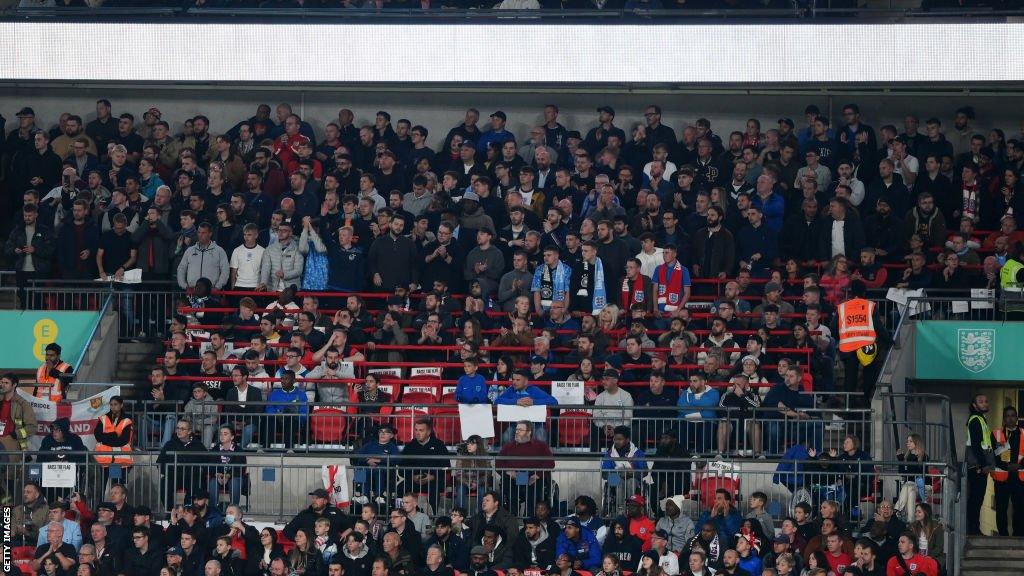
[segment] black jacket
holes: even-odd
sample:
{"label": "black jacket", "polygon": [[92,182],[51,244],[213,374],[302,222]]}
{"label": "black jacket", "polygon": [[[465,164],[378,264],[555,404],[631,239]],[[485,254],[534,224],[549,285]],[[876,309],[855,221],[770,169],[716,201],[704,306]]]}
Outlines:
{"label": "black jacket", "polygon": [[[82,243],[79,245],[74,222],[70,218],[62,225],[57,237],[56,246],[57,258],[61,273],[63,278],[94,279],[97,275],[95,255],[99,245],[99,229],[93,219],[87,218],[83,223]],[[89,255],[84,261],[79,257],[82,250],[89,250]]]}
{"label": "black jacket", "polygon": [[317,512],[310,506],[298,513],[283,529],[284,535],[293,540],[298,529],[305,529],[310,534],[315,534],[315,524],[316,520],[322,517],[328,519],[331,523],[331,534],[336,535],[342,531],[344,520],[343,516],[339,509],[329,505],[321,512]]}
{"label": "black jacket", "polygon": [[160,569],[165,563],[165,557],[164,550],[158,550],[151,544],[145,554],[140,553],[138,549],[133,547],[125,553],[122,574],[158,574]]}
{"label": "black jacket", "polygon": [[530,542],[525,535],[525,530],[520,530],[512,548],[513,557],[516,563],[531,567],[535,566],[545,570],[554,564],[555,556],[555,545],[558,535],[552,536],[542,525],[540,540],[534,544]]}
{"label": "black jacket", "polygon": [[[865,246],[865,237],[861,220],[851,213],[847,213],[843,227],[844,247],[844,253],[849,258],[859,258],[860,250]],[[822,224],[819,230],[817,260],[828,261],[832,259],[832,226],[835,221],[831,216],[823,219]]]}
{"label": "black jacket", "polygon": [[[231,406],[231,410],[236,413],[247,414],[259,414],[264,413],[266,407],[256,404],[246,404],[242,405]],[[248,386],[246,402],[253,402],[258,403],[264,400],[261,391],[250,383]],[[238,402],[239,400],[237,387],[233,386],[227,390],[225,401],[229,402]]]}
{"label": "black jacket", "polygon": [[[260,542],[259,533],[255,527],[246,524],[243,531],[242,536],[246,550],[246,559],[243,563],[244,567],[243,571],[235,573],[238,575],[258,573],[259,562],[262,555],[262,547]],[[225,523],[222,523],[211,531],[214,539],[221,537],[230,535],[230,526]]]}
{"label": "black jacket", "polygon": [[26,239],[26,230],[23,222],[19,223],[11,232],[5,246],[5,252],[9,262],[13,262],[16,270],[21,270],[24,263],[25,253],[17,254],[14,249],[31,245],[36,250],[33,254],[33,263],[36,271],[42,274],[49,274],[52,270],[52,260],[56,247],[55,237],[50,227],[46,226],[41,220],[37,220],[34,236],[30,239]]}

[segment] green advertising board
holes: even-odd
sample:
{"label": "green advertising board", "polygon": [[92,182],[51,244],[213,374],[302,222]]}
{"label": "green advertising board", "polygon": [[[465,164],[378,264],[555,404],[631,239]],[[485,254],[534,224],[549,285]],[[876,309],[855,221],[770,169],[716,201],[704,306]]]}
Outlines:
{"label": "green advertising board", "polygon": [[0,348],[0,368],[18,370],[36,370],[45,360],[44,350],[46,345],[56,341],[62,348],[62,359],[77,368],[85,347],[99,316],[99,312],[71,311],[0,311],[0,324],[3,328],[4,343]]}
{"label": "green advertising board", "polygon": [[924,321],[916,323],[916,378],[938,380],[978,380],[993,381],[1024,380],[1021,358],[1022,345],[1024,341],[1024,323],[1010,322],[997,322]]}

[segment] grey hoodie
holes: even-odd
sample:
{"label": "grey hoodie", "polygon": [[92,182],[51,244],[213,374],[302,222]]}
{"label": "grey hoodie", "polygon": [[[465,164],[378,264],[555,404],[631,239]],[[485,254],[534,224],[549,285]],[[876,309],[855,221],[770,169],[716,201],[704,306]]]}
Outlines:
{"label": "grey hoodie", "polygon": [[204,247],[196,243],[185,250],[177,269],[177,280],[179,287],[183,290],[194,286],[199,278],[205,277],[211,281],[215,289],[222,289],[229,279],[229,260],[224,250],[212,241]]}
{"label": "grey hoodie", "polygon": [[669,533],[668,549],[674,551],[680,551],[684,549],[695,534],[695,526],[692,520],[682,512],[684,508],[683,502],[685,498],[683,495],[676,495],[661,501],[661,509],[665,511],[665,502],[670,500],[677,506],[680,511],[679,516],[675,519],[670,518],[667,514],[658,520],[655,526],[655,530],[664,530]]}

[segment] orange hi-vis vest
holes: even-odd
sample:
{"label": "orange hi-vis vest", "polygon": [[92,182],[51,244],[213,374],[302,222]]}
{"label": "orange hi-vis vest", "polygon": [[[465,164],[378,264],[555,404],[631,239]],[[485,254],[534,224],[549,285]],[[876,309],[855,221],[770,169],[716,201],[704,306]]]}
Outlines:
{"label": "orange hi-vis vest", "polygon": [[[1007,443],[1007,436],[1004,428],[998,428],[991,431],[998,449],[1001,445],[1006,451],[996,458],[999,459],[1004,454],[1006,459],[1002,459],[1002,463],[1008,463],[1012,452]],[[992,481],[999,482],[1007,482],[1009,478],[1009,472],[995,467],[991,473]],[[1019,435],[1018,458],[1017,464],[1021,464],[1024,459],[1024,431]],[[1018,471],[1018,479],[1024,482],[1024,468]]]}
{"label": "orange hi-vis vest", "polygon": [[[97,443],[95,450],[100,453],[109,453],[109,455],[96,455],[96,461],[102,465],[106,466],[112,463],[124,466],[131,466],[133,461],[130,455],[125,453],[132,452],[131,441],[126,446],[118,447],[109,446],[101,443]],[[123,434],[126,427],[132,425],[132,420],[123,416],[116,424],[111,419],[109,415],[104,415],[99,419],[99,423],[104,433],[110,433]]]}
{"label": "orange hi-vis vest", "polygon": [[[36,378],[37,385],[34,390],[34,397],[42,399],[47,399],[54,402],[59,402],[63,400],[63,385],[59,378],[50,376],[48,365],[44,363],[37,369]],[[72,367],[68,363],[61,361],[55,367],[59,372],[66,373]]]}
{"label": "orange hi-vis vest", "polygon": [[865,346],[874,344],[877,337],[873,322],[873,316],[876,304],[865,299],[855,298],[839,304],[838,313],[838,333],[839,343],[838,347],[841,352],[853,352]]}

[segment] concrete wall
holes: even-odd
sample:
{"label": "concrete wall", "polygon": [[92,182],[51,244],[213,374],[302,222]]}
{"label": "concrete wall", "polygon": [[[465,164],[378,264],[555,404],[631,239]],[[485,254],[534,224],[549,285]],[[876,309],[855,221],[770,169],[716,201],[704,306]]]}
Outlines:
{"label": "concrete wall", "polygon": [[903,115],[914,112],[923,119],[935,115],[950,127],[954,109],[967,103],[976,107],[978,128],[985,131],[992,127],[1003,128],[1009,138],[1019,134],[1022,118],[1019,95],[1008,93],[963,93],[950,89],[940,93],[910,92],[887,94],[875,89],[776,89],[673,91],[612,86],[557,88],[535,87],[469,87],[462,89],[439,87],[299,87],[247,88],[243,87],[87,85],[79,87],[19,84],[0,88],[0,111],[8,120],[8,129],[14,126],[16,111],[26,104],[34,107],[40,124],[54,126],[60,113],[69,110],[91,120],[96,98],[105,97],[112,101],[115,114],[130,110],[141,123],[142,113],[151,106],[159,107],[175,131],[185,118],[201,113],[211,117],[213,133],[227,129],[239,120],[251,116],[258,104],[287,102],[319,132],[326,123],[336,119],[338,108],[347,107],[356,112],[357,124],[372,123],[376,110],[389,110],[394,121],[405,117],[430,129],[430,145],[436,149],[448,129],[460,122],[466,107],[477,107],[485,117],[499,108],[509,115],[509,127],[520,139],[528,136],[528,127],[540,122],[543,105],[550,102],[560,106],[562,124],[584,132],[596,123],[595,107],[608,104],[618,110],[617,125],[624,128],[641,121],[644,106],[657,103],[665,110],[663,121],[677,130],[703,116],[711,120],[713,130],[723,135],[732,130],[742,130],[747,117],[756,117],[762,121],[762,130],[774,127],[779,116],[791,117],[801,126],[803,108],[813,102],[835,118],[844,102],[857,102],[861,107],[865,121],[877,127],[890,122],[902,129]]}

